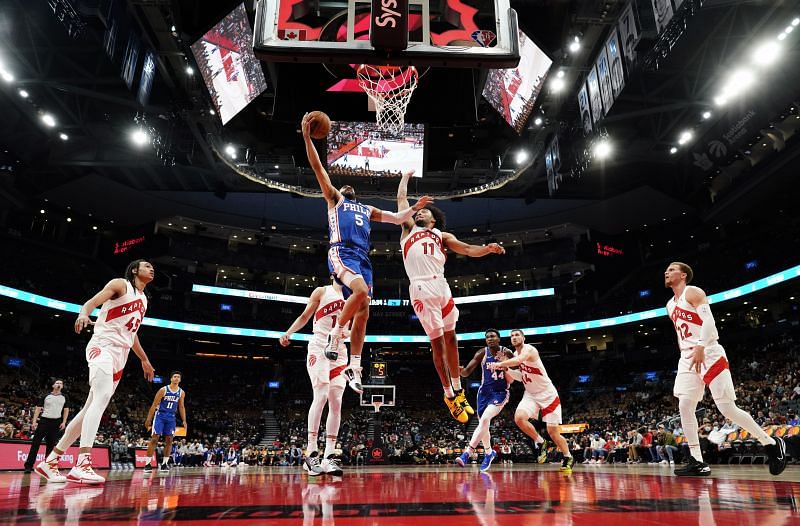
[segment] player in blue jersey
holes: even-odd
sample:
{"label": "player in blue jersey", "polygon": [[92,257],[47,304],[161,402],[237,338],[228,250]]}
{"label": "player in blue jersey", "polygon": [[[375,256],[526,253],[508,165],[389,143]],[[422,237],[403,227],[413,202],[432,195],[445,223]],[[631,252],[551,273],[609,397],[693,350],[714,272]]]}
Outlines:
{"label": "player in blue jersey", "polygon": [[454,462],[464,467],[468,463],[471,455],[482,441],[485,453],[481,466],[481,471],[487,471],[496,455],[492,448],[490,433],[491,420],[499,414],[509,399],[509,386],[513,381],[512,375],[505,371],[491,371],[486,365],[513,357],[513,352],[509,349],[501,346],[499,332],[495,329],[487,329],[485,333],[486,346],[478,350],[467,366],[460,368],[460,375],[467,378],[480,363],[482,371],[481,385],[477,395],[477,412],[479,416],[478,425],[474,432],[466,449]]}
{"label": "player in blue jersey", "polygon": [[352,389],[361,394],[361,356],[369,311],[369,301],[372,294],[372,267],[369,259],[370,243],[370,220],[400,225],[410,218],[415,212],[433,201],[429,196],[423,196],[413,206],[395,213],[358,203],[353,186],[345,185],[338,189],[334,188],[314,146],[310,134],[310,121],[306,113],[301,124],[308,159],[327,203],[329,231],[328,267],[331,274],[343,286],[346,300],[340,315],[331,332],[324,356],[331,360],[337,360],[340,341],[344,339],[345,329],[352,320],[350,338],[350,365],[344,372]]}
{"label": "player in blue jersey", "polygon": [[170,377],[170,384],[159,389],[149,410],[145,423],[145,427],[148,431],[152,431],[152,435],[148,445],[147,456],[150,460],[144,468],[144,473],[151,473],[153,456],[160,437],[165,437],[164,453],[162,457],[162,463],[159,470],[163,472],[169,472],[168,462],[172,448],[172,442],[176,427],[176,412],[179,411],[185,429],[187,425],[187,421],[184,403],[186,393],[179,386],[182,376],[179,371],[173,371]]}

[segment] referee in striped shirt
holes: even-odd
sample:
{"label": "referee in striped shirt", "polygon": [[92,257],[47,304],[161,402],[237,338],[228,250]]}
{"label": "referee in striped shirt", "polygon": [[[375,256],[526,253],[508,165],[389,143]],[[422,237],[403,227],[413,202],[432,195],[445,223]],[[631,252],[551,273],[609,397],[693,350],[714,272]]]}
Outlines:
{"label": "referee in striped shirt", "polygon": [[57,378],[52,385],[52,391],[45,397],[42,405],[36,407],[34,414],[31,428],[34,432],[31,447],[25,463],[25,474],[32,471],[41,442],[44,440],[46,444],[46,451],[45,456],[51,452],[58,440],[59,431],[64,429],[67,421],[69,410],[66,404],[66,398],[62,392],[63,386],[63,380]]}

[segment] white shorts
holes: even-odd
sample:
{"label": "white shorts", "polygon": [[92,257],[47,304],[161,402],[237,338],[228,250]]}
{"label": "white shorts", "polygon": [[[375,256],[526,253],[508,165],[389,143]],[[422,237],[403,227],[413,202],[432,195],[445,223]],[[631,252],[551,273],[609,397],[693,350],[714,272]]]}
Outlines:
{"label": "white shorts", "polygon": [[325,357],[324,353],[325,345],[311,341],[308,346],[308,350],[306,362],[307,370],[313,389],[329,383],[331,387],[339,387],[344,388],[346,385],[346,379],[342,373],[347,366],[348,362],[348,355],[346,346],[342,343],[337,360],[332,361]]}
{"label": "white shorts", "polygon": [[536,417],[541,413],[541,420],[548,424],[560,425],[562,422],[562,410],[560,400],[557,392],[553,390],[547,390],[540,394],[538,393],[534,394],[526,391],[517,407],[516,411],[525,414],[529,419]]}
{"label": "white shorts", "polygon": [[723,347],[718,344],[705,348],[705,359],[698,374],[691,366],[693,351],[682,351],[678,365],[678,369],[673,392],[674,396],[680,398],[688,398],[699,402],[703,399],[706,385],[708,386],[713,398],[717,402],[733,402],[736,398],[734,387],[726,354]]}
{"label": "white shorts", "polygon": [[449,285],[443,276],[425,280],[412,280],[409,289],[412,306],[425,332],[431,340],[441,337],[444,332],[454,331],[459,316],[459,312],[453,300]]}
{"label": "white shorts", "polygon": [[91,384],[97,371],[101,370],[105,373],[111,375],[113,379],[113,388],[116,389],[121,379],[127,360],[130,350],[116,346],[90,340],[86,348],[85,354],[87,362],[89,366],[89,383]]}

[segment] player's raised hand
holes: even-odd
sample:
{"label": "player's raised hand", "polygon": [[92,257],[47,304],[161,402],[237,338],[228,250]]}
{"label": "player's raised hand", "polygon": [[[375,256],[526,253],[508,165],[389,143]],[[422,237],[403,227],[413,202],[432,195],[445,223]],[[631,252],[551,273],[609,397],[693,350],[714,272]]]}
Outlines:
{"label": "player's raised hand", "polygon": [[415,171],[414,169],[409,169],[411,170],[407,170],[402,173],[402,178],[404,179],[408,179],[412,177],[414,175]]}
{"label": "player's raised hand", "polygon": [[286,333],[279,338],[279,344],[284,347],[288,346],[290,342],[290,334]]}
{"label": "player's raised hand", "polygon": [[487,247],[490,253],[499,254],[505,254],[506,251],[505,251],[504,247],[496,243],[491,243],[487,245]]}
{"label": "player's raised hand", "polygon": [[422,196],[412,207],[413,211],[417,211],[434,202],[433,198],[429,196]]}
{"label": "player's raised hand", "polygon": [[76,320],[74,326],[76,334],[80,334],[84,328],[94,324],[88,316],[80,314]]}
{"label": "player's raised hand", "polygon": [[310,136],[310,126],[309,113],[305,113],[301,121],[301,127],[302,133],[304,138],[309,138]]}

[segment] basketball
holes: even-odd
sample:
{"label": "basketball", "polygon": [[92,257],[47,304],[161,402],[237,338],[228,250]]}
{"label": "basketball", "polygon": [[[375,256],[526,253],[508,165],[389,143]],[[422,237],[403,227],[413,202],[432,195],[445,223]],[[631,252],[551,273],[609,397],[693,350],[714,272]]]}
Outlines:
{"label": "basketball", "polygon": [[310,122],[310,134],[313,139],[322,139],[326,138],[330,130],[331,124],[330,118],[324,112],[318,111],[313,111],[309,114],[308,118]]}

